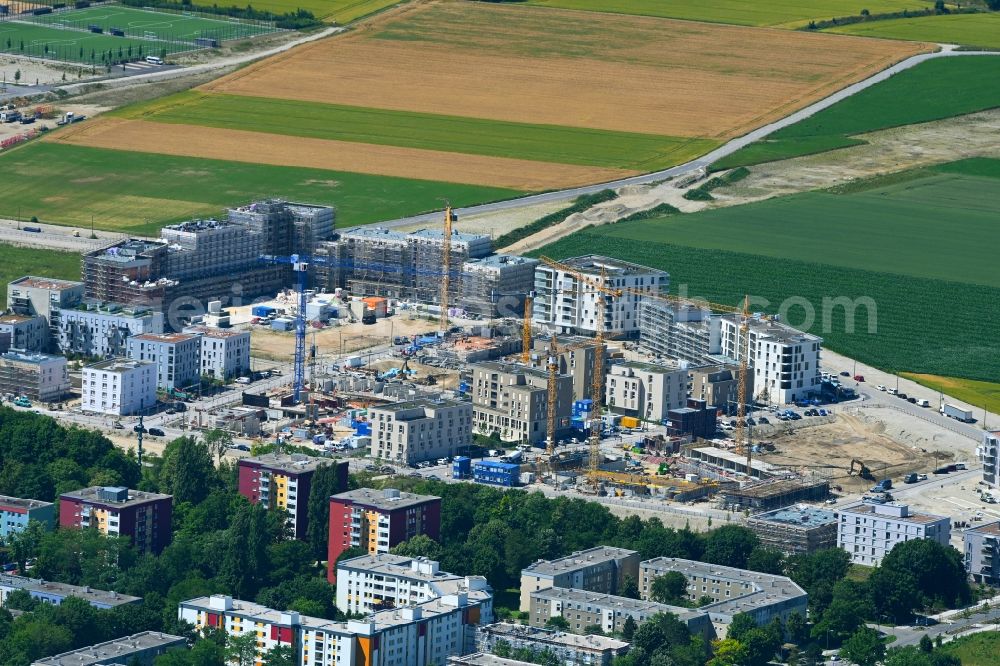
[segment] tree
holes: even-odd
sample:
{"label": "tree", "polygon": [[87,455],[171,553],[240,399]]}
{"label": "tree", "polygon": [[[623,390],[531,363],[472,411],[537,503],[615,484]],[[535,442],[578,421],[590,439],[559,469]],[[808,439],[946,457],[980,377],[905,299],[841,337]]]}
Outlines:
{"label": "tree", "polygon": [[745,645],[747,653],[746,666],[764,666],[773,659],[781,643],[780,635],[776,636],[773,632],[765,628],[755,628],[746,632],[740,642]]}
{"label": "tree", "polygon": [[571,627],[569,623],[562,615],[557,615],[549,618],[544,626],[547,628],[565,631]]}
{"label": "tree", "polygon": [[298,664],[291,646],[281,645],[273,648],[265,654],[263,661],[264,666],[295,666]]}
{"label": "tree", "polygon": [[760,547],[753,550],[750,555],[747,562],[747,569],[763,573],[778,575],[783,575],[784,571],[784,554],[779,551],[767,548]]}
{"label": "tree", "polygon": [[440,544],[424,534],[414,536],[410,539],[399,544],[391,549],[391,553],[408,557],[425,557],[432,560],[439,561],[442,555],[442,548]]}
{"label": "tree", "polygon": [[687,579],[682,572],[674,571],[670,571],[665,574],[654,579],[650,588],[650,598],[655,601],[660,603],[676,605],[684,605],[688,583]]}
{"label": "tree", "polygon": [[709,533],[705,541],[705,547],[703,561],[737,568],[745,569],[751,552],[759,546],[759,539],[753,532],[746,528],[735,525],[725,525]]}
{"label": "tree", "polygon": [[727,629],[727,638],[731,638],[742,642],[747,633],[754,629],[758,626],[752,615],[742,612],[734,615]]}
{"label": "tree", "polygon": [[882,666],[935,666],[930,654],[919,649],[913,646],[905,646],[907,647],[890,649],[887,654]]}
{"label": "tree", "polygon": [[[233,443],[233,438],[231,432],[218,428],[214,428],[204,433],[202,438],[209,452],[220,462],[227,449],[231,447]],[[314,472],[313,479],[317,476]]]}
{"label": "tree", "polygon": [[257,654],[256,636],[255,632],[251,632],[236,636],[229,635],[226,640],[225,652],[226,660],[238,666],[254,666]]}
{"label": "tree", "polygon": [[932,641],[928,635],[922,635],[919,643],[919,647],[922,652],[929,653],[933,652],[934,647]]}
{"label": "tree", "polygon": [[749,654],[745,645],[734,639],[728,638],[714,643],[714,655],[711,661],[708,662],[707,666],[745,666],[748,662]]}
{"label": "tree", "polygon": [[216,475],[211,455],[207,446],[190,437],[181,437],[168,443],[164,451],[158,475],[159,485],[162,491],[174,495],[174,503],[189,502],[197,504],[204,500],[210,492],[212,482]]}
{"label": "tree", "polygon": [[27,575],[26,561],[37,554],[45,529],[45,525],[37,520],[31,520],[23,530],[10,532],[4,541],[9,550],[12,559],[17,565],[21,575]]}
{"label": "tree", "polygon": [[921,598],[917,603],[925,606],[934,605],[952,607],[969,602],[972,597],[964,566],[962,554],[949,545],[943,545],[931,539],[915,539],[897,544],[883,559],[878,572],[888,572],[889,576],[895,573],[894,580],[903,575],[911,577],[913,585]]}
{"label": "tree", "polygon": [[601,625],[597,624],[590,624],[592,625],[587,625],[583,628],[582,633],[586,635],[595,635],[602,636],[604,635],[604,631]]}
{"label": "tree", "polygon": [[640,598],[637,581],[632,575],[626,574],[623,578],[621,588],[619,591],[619,596],[634,599],[638,599]]}
{"label": "tree", "polygon": [[267,547],[268,536],[266,510],[260,503],[254,505],[244,502],[238,509],[229,528],[226,532],[222,548],[219,576],[228,589],[238,598],[253,598],[265,577],[268,568]]}
{"label": "tree", "polygon": [[874,612],[869,595],[869,590],[864,584],[849,580],[842,580],[834,586],[833,599],[828,607],[823,613],[819,622],[813,627],[812,636],[816,639],[824,639],[828,631],[840,638],[848,636],[861,626],[865,620],[873,617]]}
{"label": "tree", "polygon": [[834,585],[845,577],[850,567],[850,555],[845,551],[838,548],[830,548],[808,554],[794,555],[785,561],[785,574],[802,587],[808,593],[810,610],[814,616],[819,617],[832,600]]}
{"label": "tree", "polygon": [[[21,72],[18,68],[15,72],[14,76],[15,82],[19,82],[21,78]],[[22,49],[23,51],[23,47],[22,45]],[[23,46],[23,41],[22,44]]]}
{"label": "tree", "polygon": [[885,655],[885,646],[878,632],[866,626],[862,626],[843,643],[840,651],[840,655],[860,666],[874,666]]}
{"label": "tree", "polygon": [[874,609],[873,615],[877,617],[884,616],[897,622],[909,617],[914,609],[922,605],[922,598],[916,582],[918,578],[914,573],[893,568],[878,567],[871,575],[867,583],[868,590]]}
{"label": "tree", "polygon": [[622,629],[622,635],[625,641],[630,641],[633,639],[637,626],[637,625],[633,617],[629,614],[624,623]]}

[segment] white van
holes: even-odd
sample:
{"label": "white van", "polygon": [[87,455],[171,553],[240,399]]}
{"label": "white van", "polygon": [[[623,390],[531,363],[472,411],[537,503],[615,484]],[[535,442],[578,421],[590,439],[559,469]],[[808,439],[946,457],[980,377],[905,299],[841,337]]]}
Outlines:
{"label": "white van", "polygon": [[926,399],[921,399],[916,403],[921,407],[926,407],[924,408],[930,407],[930,402]]}
{"label": "white van", "polygon": [[148,64],[157,65],[163,65],[164,63],[162,59],[158,57],[154,56],[146,56],[145,60]]}

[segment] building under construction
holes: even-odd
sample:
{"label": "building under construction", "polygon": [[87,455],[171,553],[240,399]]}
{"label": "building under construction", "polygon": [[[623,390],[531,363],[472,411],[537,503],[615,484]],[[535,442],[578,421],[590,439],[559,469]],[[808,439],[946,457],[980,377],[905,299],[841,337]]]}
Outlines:
{"label": "building under construction", "polygon": [[465,261],[461,269],[461,297],[458,304],[468,312],[487,317],[521,318],[523,314],[525,297],[533,288],[535,267],[539,264],[539,260],[515,255],[501,254]]}
{"label": "building under construction", "polygon": [[703,363],[713,352],[718,350],[720,334],[718,325],[713,326],[712,319],[720,315],[712,315],[710,311],[696,307],[649,299],[644,299],[639,305],[638,311],[639,325],[639,348],[649,354],[659,357],[683,360],[695,363]]}
{"label": "building under construction", "polygon": [[747,484],[740,488],[733,487],[725,488],[720,493],[724,505],[731,510],[769,511],[786,507],[799,503],[821,501],[829,497],[830,485],[826,480],[811,481],[793,478],[782,478]]}
{"label": "building under construction", "polygon": [[837,547],[837,516],[834,512],[808,505],[797,505],[757,514],[748,518],[746,526],[757,535],[763,546],[791,555],[810,553],[818,550]]}

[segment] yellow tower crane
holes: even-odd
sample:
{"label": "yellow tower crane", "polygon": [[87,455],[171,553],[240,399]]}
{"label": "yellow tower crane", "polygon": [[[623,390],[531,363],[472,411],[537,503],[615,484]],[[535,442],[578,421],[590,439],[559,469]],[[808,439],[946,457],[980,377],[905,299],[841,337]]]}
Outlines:
{"label": "yellow tower crane", "polygon": [[440,329],[443,336],[448,330],[448,312],[451,268],[451,255],[452,223],[457,220],[457,215],[455,215],[450,204],[446,204],[444,219],[442,253],[443,273],[440,291]]}
{"label": "yellow tower crane", "polygon": [[521,359],[524,364],[528,364],[530,361],[532,343],[532,329],[531,322],[534,292],[530,291],[525,297],[522,327],[522,350]]}

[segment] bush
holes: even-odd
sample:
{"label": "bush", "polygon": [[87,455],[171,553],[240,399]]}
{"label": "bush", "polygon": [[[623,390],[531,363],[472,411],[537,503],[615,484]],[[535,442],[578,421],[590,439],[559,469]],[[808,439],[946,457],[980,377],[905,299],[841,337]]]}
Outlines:
{"label": "bush", "polygon": [[714,198],[708,189],[697,188],[687,191],[683,196],[684,199],[694,201],[712,201]]}
{"label": "bush", "polygon": [[542,230],[560,223],[573,214],[587,210],[597,204],[617,198],[617,194],[612,190],[603,190],[593,194],[582,195],[576,199],[572,205],[556,212],[545,216],[529,224],[502,235],[494,240],[494,247],[503,248]]}
{"label": "bush", "polygon": [[629,222],[637,220],[642,220],[656,218],[680,213],[679,209],[667,203],[662,203],[650,209],[634,213],[618,221],[619,222]]}

